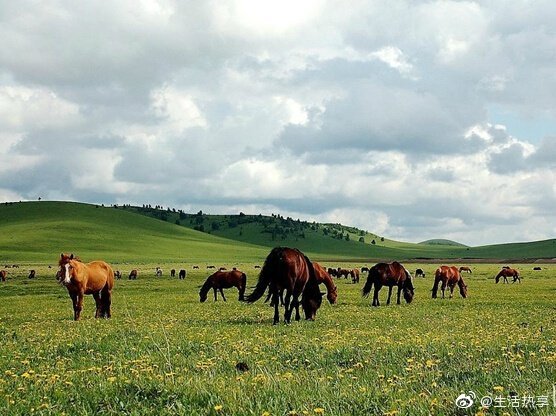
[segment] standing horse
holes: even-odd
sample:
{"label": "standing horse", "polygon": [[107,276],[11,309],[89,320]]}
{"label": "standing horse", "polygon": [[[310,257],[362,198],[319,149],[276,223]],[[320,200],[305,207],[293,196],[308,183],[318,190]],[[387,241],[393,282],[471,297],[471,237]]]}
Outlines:
{"label": "standing horse", "polygon": [[472,269],[469,267],[465,266],[461,266],[459,269],[459,272],[462,273],[464,271],[471,274],[472,273]]}
{"label": "standing horse", "polygon": [[335,304],[337,299],[337,288],[328,272],[318,263],[314,262],[313,265],[316,279],[318,284],[324,284],[327,289],[327,298],[330,304]]}
{"label": "standing horse", "polygon": [[34,279],[36,276],[36,272],[33,268],[31,271],[30,269],[30,272],[28,276],[29,279]]}
{"label": "standing horse", "polygon": [[176,271],[175,269],[171,269],[170,273],[170,277],[175,277]]}
{"label": "standing horse", "polygon": [[345,269],[338,267],[337,272],[337,277],[339,278],[343,276],[344,276],[344,279],[347,279],[349,275],[350,277],[351,271],[347,269]]}
{"label": "standing horse", "polygon": [[132,271],[131,269],[128,279],[131,280],[136,280],[138,276],[138,272],[137,269],[133,269]]}
{"label": "standing horse", "polygon": [[401,293],[403,289],[404,298],[408,304],[412,302],[414,295],[414,288],[411,275],[400,263],[395,261],[391,263],[379,263],[370,268],[368,274],[366,283],[363,289],[363,296],[367,297],[374,286],[373,306],[380,306],[378,294],[383,286],[389,286],[389,291],[386,305],[390,304],[393,286],[397,286],[397,303],[399,306]]}
{"label": "standing horse", "polygon": [[435,275],[435,281],[432,290],[432,298],[437,298],[438,286],[441,281],[442,283],[441,289],[442,291],[442,298],[446,297],[445,296],[445,291],[447,285],[450,290],[450,298],[454,297],[453,296],[453,291],[457,283],[459,287],[460,293],[463,298],[467,298],[467,286],[464,281],[457,267],[453,266],[441,266],[436,270]]}
{"label": "standing horse", "polygon": [[178,276],[179,279],[182,280],[186,278],[186,273],[187,273],[185,269],[180,269]]}
{"label": "standing horse", "polygon": [[281,292],[285,290],[284,307],[284,321],[289,324],[294,307],[296,311],[295,320],[299,320],[299,296],[302,295],[302,304],[307,320],[314,320],[316,313],[322,301],[322,295],[319,289],[314,267],[310,260],[299,250],[285,247],[275,247],[268,255],[260,272],[257,284],[253,292],[245,298],[246,302],[253,303],[262,297],[268,287],[272,298],[272,303],[275,307],[273,324],[277,324],[279,320],[279,301]]}
{"label": "standing horse", "polygon": [[214,292],[214,300],[217,301],[217,290],[219,290],[224,301],[226,301],[223,290],[232,287],[237,287],[239,291],[239,300],[243,302],[246,285],[246,274],[238,270],[233,270],[231,271],[218,271],[209,276],[201,288],[199,294],[200,298],[200,302],[205,302],[207,299],[207,295],[210,289],[212,288]]}
{"label": "standing horse", "polygon": [[420,277],[425,278],[425,273],[421,268],[417,268],[415,272],[415,278]]}
{"label": "standing horse", "polygon": [[352,278],[352,283],[359,283],[360,277],[359,269],[355,268],[350,271],[350,274]]}
{"label": "standing horse", "polygon": [[0,270],[0,277],[2,282],[6,281],[7,277],[7,272],[4,270]]}
{"label": "standing horse", "polygon": [[513,283],[517,282],[518,280],[520,284],[521,283],[521,279],[520,278],[519,273],[516,269],[510,268],[506,266],[502,268],[495,278],[497,284],[502,276],[504,279],[504,283],[509,283],[508,279],[506,278],[511,277],[513,278]]}
{"label": "standing horse", "polygon": [[95,261],[85,264],[78,258],[72,255],[62,254],[59,263],[60,269],[59,271],[60,283],[66,287],[73,303],[74,315],[74,320],[79,320],[83,306],[83,298],[85,294],[92,294],[96,303],[96,309],[95,318],[103,317],[111,318],[111,292],[114,285],[114,274],[111,267],[105,261]]}

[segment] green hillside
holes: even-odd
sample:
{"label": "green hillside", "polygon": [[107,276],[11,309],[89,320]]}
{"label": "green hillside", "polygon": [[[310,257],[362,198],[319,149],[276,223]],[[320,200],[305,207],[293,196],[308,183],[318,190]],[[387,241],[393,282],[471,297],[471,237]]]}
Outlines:
{"label": "green hillside", "polygon": [[467,247],[469,247],[465,245],[451,240],[445,239],[431,239],[419,243],[417,244],[428,245],[439,245],[450,246]]}
{"label": "green hillside", "polygon": [[55,262],[60,252],[74,252],[86,259],[102,258],[112,262],[149,262],[166,261],[195,262],[222,262],[236,260],[259,262],[263,260],[271,247],[279,245],[297,247],[317,260],[341,260],[356,259],[362,261],[420,259],[489,259],[512,260],[556,257],[556,240],[477,247],[437,243],[417,244],[394,241],[363,230],[338,224],[320,224],[280,216],[244,215],[207,215],[203,213],[190,214],[175,210],[145,207],[107,207],[79,203],[57,202],[0,203],[0,262],[19,261]]}

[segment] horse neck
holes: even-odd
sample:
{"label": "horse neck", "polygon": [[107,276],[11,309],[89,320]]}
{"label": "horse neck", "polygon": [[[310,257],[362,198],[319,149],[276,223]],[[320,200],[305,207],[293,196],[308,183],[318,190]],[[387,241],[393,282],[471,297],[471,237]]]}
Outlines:
{"label": "horse neck", "polygon": [[200,294],[205,295],[207,294],[209,290],[213,287],[213,280],[211,275],[205,282],[201,288],[200,290]]}

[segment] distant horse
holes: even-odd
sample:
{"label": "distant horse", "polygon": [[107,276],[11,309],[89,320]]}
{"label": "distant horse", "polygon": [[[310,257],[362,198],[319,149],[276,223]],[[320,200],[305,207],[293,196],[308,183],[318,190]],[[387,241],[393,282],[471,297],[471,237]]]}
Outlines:
{"label": "distant horse", "polygon": [[228,269],[225,267],[219,267],[219,271],[224,271]]}
{"label": "distant horse", "polygon": [[175,269],[171,269],[170,273],[170,277],[175,277],[176,271]]}
{"label": "distant horse", "polygon": [[457,267],[453,266],[441,266],[436,270],[435,275],[435,281],[432,290],[432,298],[437,298],[438,286],[441,281],[442,283],[441,289],[442,291],[442,298],[446,297],[445,296],[445,291],[447,285],[450,290],[450,298],[454,297],[453,296],[453,291],[457,283],[460,293],[463,298],[467,298],[467,286],[464,281]]}
{"label": "distant horse", "polygon": [[344,279],[347,279],[349,275],[350,277],[351,271],[352,270],[345,269],[338,267],[337,272],[337,277],[339,278],[343,276],[344,276]]}
{"label": "distant horse", "polygon": [[121,279],[122,275],[120,271],[119,270],[115,270],[117,271],[114,271],[114,275],[116,279]]}
{"label": "distant horse", "polygon": [[185,279],[186,275],[186,273],[187,273],[185,269],[182,269],[179,271],[178,278],[181,280]]}
{"label": "distant horse", "polygon": [[537,266],[538,267],[534,267],[533,269],[534,271],[538,271],[542,270],[542,268]]}
{"label": "distant horse", "polygon": [[30,272],[28,276],[29,279],[34,279],[36,276],[36,271],[34,270],[30,270]]}
{"label": "distant horse", "polygon": [[327,298],[330,304],[335,304],[337,299],[337,288],[328,272],[322,267],[319,263],[313,262],[314,272],[315,270],[315,276],[318,284],[324,284],[327,289]]}
{"label": "distant horse", "polygon": [[416,269],[415,274],[415,278],[420,277],[425,278],[425,273],[421,268],[417,268],[419,269]]}
{"label": "distant horse", "polygon": [[352,278],[352,283],[359,283],[360,279],[360,274],[358,269],[356,268],[355,268],[350,271],[350,274]]}
{"label": "distant horse", "polygon": [[333,277],[338,277],[337,270],[338,269],[330,268],[330,266],[327,270],[328,274]]}
{"label": "distant horse", "polygon": [[192,266],[193,269],[199,269],[199,266],[197,265]]}
{"label": "distant horse", "polygon": [[369,270],[369,268],[365,266],[364,265],[361,269],[362,274],[364,272],[368,272]]}
{"label": "distant horse", "polygon": [[0,270],[0,278],[2,282],[6,281],[7,277],[7,272],[4,270]]}
{"label": "distant horse", "polygon": [[465,266],[461,266],[459,269],[459,271],[460,273],[464,271],[468,273],[472,273],[472,269],[469,267]]}
{"label": "distant horse", "polygon": [[506,278],[511,277],[513,278],[513,283],[517,282],[518,280],[520,284],[521,282],[520,275],[519,277],[519,272],[515,269],[507,267],[503,267],[500,271],[495,278],[497,284],[502,276],[504,279],[504,283],[509,283],[508,279]]}
{"label": "distant horse", "polygon": [[259,269],[262,267],[259,265],[255,265],[254,267],[255,269]]}
{"label": "distant horse", "polygon": [[162,273],[162,269],[160,267],[156,267],[155,274],[156,277],[161,277],[163,272]]}
{"label": "distant horse", "polygon": [[234,270],[232,271],[217,271],[209,276],[201,288],[199,294],[200,298],[200,302],[205,302],[207,299],[207,294],[212,287],[214,294],[214,300],[217,301],[217,291],[220,291],[223,300],[226,301],[223,290],[228,288],[237,287],[239,291],[239,300],[243,302],[246,285],[246,274],[238,270]]}
{"label": "distant horse", "polygon": [[128,279],[131,280],[136,280],[138,276],[138,272],[137,269],[133,269],[132,271],[131,269]]}
{"label": "distant horse", "polygon": [[388,306],[390,303],[393,286],[397,286],[397,304],[400,304],[400,297],[402,290],[404,298],[408,304],[412,302],[414,295],[414,288],[411,275],[399,262],[395,261],[391,263],[379,263],[371,267],[368,274],[366,283],[363,289],[363,296],[367,297],[374,286],[373,306],[380,306],[378,294],[383,286],[388,286],[389,290],[387,301]]}
{"label": "distant horse", "polygon": [[62,254],[59,261],[60,271],[60,283],[66,287],[73,303],[74,315],[74,320],[79,320],[83,306],[83,298],[85,294],[92,294],[96,303],[96,309],[95,318],[104,317],[111,318],[111,294],[114,284],[114,274],[112,268],[105,261],[95,261],[88,263],[84,263],[79,259],[72,255]]}
{"label": "distant horse", "polygon": [[246,302],[253,303],[262,297],[268,287],[272,297],[272,303],[275,307],[273,324],[277,324],[279,320],[279,300],[281,292],[285,291],[284,304],[284,322],[290,323],[293,309],[296,310],[295,320],[300,320],[299,307],[299,296],[302,296],[301,302],[307,320],[314,320],[322,301],[322,294],[319,289],[314,267],[310,260],[299,250],[285,247],[275,247],[268,255],[260,272],[257,284],[253,292],[245,298]]}

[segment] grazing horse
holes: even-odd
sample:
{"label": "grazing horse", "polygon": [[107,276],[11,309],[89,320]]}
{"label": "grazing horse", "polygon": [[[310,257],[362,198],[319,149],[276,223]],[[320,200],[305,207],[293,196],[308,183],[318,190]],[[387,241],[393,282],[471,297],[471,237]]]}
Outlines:
{"label": "grazing horse", "polygon": [[170,273],[170,277],[175,277],[176,271],[175,269],[171,269]]}
{"label": "grazing horse", "polygon": [[314,262],[313,265],[315,273],[316,281],[317,279],[318,284],[324,284],[327,289],[327,298],[330,304],[335,304],[337,299],[337,288],[328,272],[318,263]]}
{"label": "grazing horse", "polygon": [[462,266],[459,268],[459,272],[462,273],[464,271],[471,274],[472,272],[471,268],[466,266]]}
{"label": "grazing horse", "polygon": [[205,302],[207,299],[207,294],[212,287],[214,294],[214,300],[217,301],[217,291],[219,290],[224,301],[226,301],[223,290],[232,287],[237,287],[239,291],[239,300],[243,302],[246,285],[246,274],[238,270],[234,270],[232,271],[218,271],[209,276],[201,288],[199,294],[200,298],[200,302]]}
{"label": "grazing horse", "polygon": [[371,267],[368,274],[366,283],[363,289],[363,296],[367,297],[371,291],[374,284],[374,293],[372,306],[380,306],[378,294],[383,286],[389,286],[389,291],[386,305],[390,304],[393,286],[397,286],[397,304],[400,305],[400,297],[402,290],[404,298],[408,304],[412,302],[414,295],[414,288],[411,275],[399,262],[395,261],[391,263],[379,263]]}
{"label": "grazing horse", "polygon": [[30,269],[30,272],[28,276],[29,279],[32,279],[36,277],[36,272],[33,268],[31,271]]}
{"label": "grazing horse", "polygon": [[504,283],[509,283],[507,278],[512,276],[513,280],[512,284],[518,281],[521,283],[520,275],[519,277],[519,272],[515,269],[507,267],[503,267],[500,272],[499,272],[495,278],[497,284],[502,276],[504,279]]}
{"label": "grazing horse", "polygon": [[361,269],[361,272],[368,272],[369,270],[369,268],[365,266],[364,265]]}
{"label": "grazing horse", "polygon": [[421,268],[417,268],[419,269],[416,269],[415,274],[415,278],[420,277],[425,278],[425,273]]}
{"label": "grazing horse", "polygon": [[199,266],[197,265],[193,265],[192,268],[195,269],[199,269]]}
{"label": "grazing horse", "polygon": [[186,275],[186,273],[187,273],[185,269],[181,269],[179,272],[178,276],[180,280],[181,280],[185,279]]}
{"label": "grazing horse", "polygon": [[533,269],[534,271],[538,271],[542,270],[542,268],[537,266],[538,267],[534,267]]}
{"label": "grazing horse", "polygon": [[79,320],[83,306],[83,298],[85,294],[92,294],[96,303],[96,309],[95,318],[104,317],[111,318],[111,294],[114,284],[114,274],[112,268],[105,261],[95,261],[88,263],[83,263],[79,258],[62,253],[59,262],[60,269],[59,271],[60,281],[67,289],[73,303],[74,315],[74,320]]}
{"label": "grazing horse", "polygon": [[435,281],[432,290],[432,298],[437,298],[438,286],[441,281],[442,283],[441,289],[442,291],[442,298],[446,297],[445,296],[445,291],[447,285],[450,290],[450,298],[454,297],[453,296],[453,291],[457,283],[459,287],[460,293],[463,298],[467,298],[467,286],[464,281],[457,267],[453,266],[441,266],[436,270],[435,275]]}
{"label": "grazing horse", "polygon": [[6,281],[7,277],[7,272],[4,270],[0,270],[0,277],[2,282]]}
{"label": "grazing horse", "polygon": [[328,274],[333,277],[338,277],[337,270],[338,269],[334,269],[329,267],[327,270]]}
{"label": "grazing horse", "polygon": [[245,298],[246,302],[253,303],[262,297],[268,288],[272,297],[272,303],[275,307],[273,324],[277,324],[279,320],[279,304],[280,294],[285,290],[284,305],[284,322],[290,323],[293,309],[296,310],[295,320],[300,320],[299,307],[299,296],[303,296],[301,302],[307,320],[314,320],[322,301],[322,294],[319,289],[314,266],[308,258],[299,250],[285,247],[275,247],[268,255],[260,272],[257,284],[253,292]]}
{"label": "grazing horse", "polygon": [[162,269],[160,267],[156,267],[155,274],[156,277],[161,277],[163,272],[162,273]]}
{"label": "grazing horse", "polygon": [[114,271],[114,275],[116,279],[121,279],[122,275],[120,271],[119,270],[115,270],[117,271]]}
{"label": "grazing horse", "polygon": [[350,274],[352,278],[352,283],[359,283],[360,277],[359,269],[355,268],[350,271]]}
{"label": "grazing horse", "polygon": [[337,272],[337,277],[339,278],[342,276],[344,276],[344,280],[345,278],[346,280],[351,273],[351,271],[347,269],[345,269],[338,267]]}
{"label": "grazing horse", "polygon": [[134,270],[131,270],[128,278],[130,280],[136,280],[138,276],[138,271],[136,269],[132,269]]}

